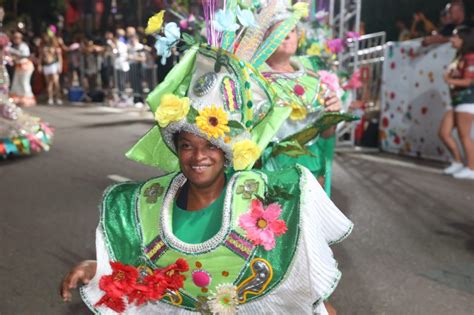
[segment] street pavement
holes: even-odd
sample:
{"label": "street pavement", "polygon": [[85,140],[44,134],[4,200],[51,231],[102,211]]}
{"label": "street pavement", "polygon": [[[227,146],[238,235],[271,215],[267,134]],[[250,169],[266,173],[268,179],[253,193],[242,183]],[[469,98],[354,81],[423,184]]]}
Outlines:
{"label": "street pavement", "polygon": [[[355,224],[354,232],[342,243],[332,246],[343,276],[330,300],[340,314],[474,314],[474,181],[459,181],[441,174],[438,166],[385,154],[337,153],[334,170],[332,199]],[[95,258],[94,232],[98,221],[98,205],[104,190],[107,186],[121,180],[140,180],[159,175],[157,170],[127,160],[123,155],[153,124],[151,113],[142,110],[70,105],[58,107],[39,106],[27,110],[50,122],[55,129],[55,138],[51,151],[30,157],[0,161],[0,259],[0,314],[89,314],[76,293],[72,303],[63,304],[57,292],[60,280],[70,267],[81,260]]]}

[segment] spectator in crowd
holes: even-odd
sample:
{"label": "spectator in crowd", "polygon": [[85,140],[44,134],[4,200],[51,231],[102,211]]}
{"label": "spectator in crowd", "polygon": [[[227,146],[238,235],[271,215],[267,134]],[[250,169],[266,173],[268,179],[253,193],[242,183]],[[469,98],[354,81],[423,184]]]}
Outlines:
{"label": "spectator in crowd", "polygon": [[412,38],[416,38],[426,36],[431,34],[436,28],[434,24],[421,12],[414,13],[413,20],[410,31]]}
{"label": "spectator in crowd", "polygon": [[399,30],[398,41],[402,41],[409,40],[411,39],[411,35],[410,31],[403,20],[397,20],[396,25],[396,26],[398,29]]}
{"label": "spectator in crowd", "polygon": [[114,71],[113,72],[114,48],[114,36],[112,32],[108,31],[104,34],[105,40],[103,54],[101,70],[101,77],[102,85],[103,89],[108,90],[112,87]]}
{"label": "spectator in crowd", "polygon": [[48,98],[48,105],[52,105],[56,102],[57,105],[62,105],[62,99],[61,101],[60,91],[59,76],[62,70],[62,54],[61,49],[57,40],[55,36],[50,34],[45,33],[42,38],[40,49],[40,56],[39,54],[40,65],[39,66],[44,75],[46,81]]}
{"label": "spectator in crowd", "polygon": [[464,166],[456,143],[452,137],[452,128],[442,139],[453,155],[454,161],[445,171],[446,174],[452,174],[455,178],[464,179],[474,179],[474,142],[471,137],[471,131],[474,120],[474,28],[463,26],[456,29],[455,34],[451,39],[452,46],[458,50],[458,55],[455,61],[455,67],[445,74],[445,80],[451,89],[452,104],[454,108],[454,125],[457,130],[465,156]]}
{"label": "spectator in crowd", "polygon": [[115,87],[118,91],[120,98],[123,98],[124,94],[126,80],[130,67],[128,56],[128,48],[124,41],[123,41],[125,33],[124,30],[119,28],[116,32],[116,36],[113,40],[111,44],[113,49],[114,55],[114,68],[116,72],[117,81]]}
{"label": "spectator in crowd", "polygon": [[447,5],[445,9],[448,11],[449,17],[446,19],[451,23],[445,24],[443,28],[434,34],[423,39],[423,45],[428,46],[426,45],[445,43],[449,42],[451,36],[454,30],[459,27],[463,26],[472,27],[471,22],[466,19],[465,10],[464,4],[460,1],[454,1]]}
{"label": "spectator in crowd", "polygon": [[15,65],[15,74],[12,82],[10,94],[16,104],[22,106],[32,106],[36,104],[36,101],[31,86],[31,77],[34,70],[34,66],[30,59],[30,50],[28,45],[23,40],[23,35],[20,31],[13,32],[12,41],[12,45],[9,51]]}
{"label": "spectator in crowd", "polygon": [[137,35],[132,35],[129,37],[128,52],[128,58],[130,65],[130,79],[134,95],[134,104],[143,103],[142,94],[142,63],[146,62],[145,49],[144,45],[140,43]]}
{"label": "spectator in crowd", "polygon": [[103,48],[97,45],[95,45],[92,39],[88,38],[83,41],[83,47],[82,51],[83,57],[82,59],[83,63],[84,75],[83,86],[88,100],[92,99],[96,93],[98,86],[98,76],[100,67],[101,59],[100,55],[103,51]]}

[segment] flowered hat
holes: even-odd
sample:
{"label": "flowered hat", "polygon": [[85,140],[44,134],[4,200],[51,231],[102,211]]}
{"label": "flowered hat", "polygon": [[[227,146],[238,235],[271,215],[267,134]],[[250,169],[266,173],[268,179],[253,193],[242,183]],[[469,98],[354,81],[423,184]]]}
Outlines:
{"label": "flowered hat", "polygon": [[[157,124],[127,153],[128,157],[145,164],[155,166],[165,171],[174,171],[179,169],[173,136],[181,131],[189,132],[206,139],[224,151],[229,166],[239,170],[251,168],[291,112],[291,108],[276,103],[276,96],[269,84],[252,65],[234,54],[235,50],[235,27],[230,23],[221,28],[220,34],[212,34],[208,37],[218,36],[220,42],[217,46],[196,43],[188,37],[184,41],[191,46],[181,60],[147,98],[147,102],[155,116]],[[226,23],[233,17],[226,16]],[[161,43],[167,41],[161,38]]]}

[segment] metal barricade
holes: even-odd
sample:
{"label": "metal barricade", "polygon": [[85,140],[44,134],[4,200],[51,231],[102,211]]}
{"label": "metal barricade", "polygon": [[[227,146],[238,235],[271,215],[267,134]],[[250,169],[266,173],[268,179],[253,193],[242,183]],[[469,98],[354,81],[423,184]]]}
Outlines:
{"label": "metal barricade", "polygon": [[[124,107],[133,106],[143,106],[147,94],[157,85],[157,65],[155,64],[153,55],[148,50],[145,54],[147,59],[143,62],[129,62],[129,69],[126,71],[113,66],[113,85],[111,88],[111,97],[109,103],[110,106]],[[111,64],[115,65],[115,59]]]}
{"label": "metal barricade", "polygon": [[[349,72],[359,71],[363,86],[359,89],[352,91],[352,99],[354,100],[352,105],[354,113],[360,116],[366,117],[378,117],[376,113],[380,111],[380,96],[386,36],[386,32],[381,32],[364,35],[357,39],[348,40],[348,48],[347,52],[341,55],[341,59],[337,61],[341,67]],[[338,128],[337,132],[338,146],[354,146],[356,138],[355,131],[357,124],[341,124]]]}

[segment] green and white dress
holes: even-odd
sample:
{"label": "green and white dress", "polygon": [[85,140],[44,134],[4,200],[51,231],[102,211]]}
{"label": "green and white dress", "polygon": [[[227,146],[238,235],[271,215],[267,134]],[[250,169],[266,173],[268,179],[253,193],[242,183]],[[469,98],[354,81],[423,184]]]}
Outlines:
{"label": "green and white dress", "polygon": [[[237,314],[327,314],[323,302],[334,290],[341,276],[329,245],[342,240],[350,233],[353,225],[329,199],[309,170],[300,166],[278,172],[254,171],[235,172],[229,179],[222,196],[207,208],[193,213],[184,213],[175,203],[178,192],[187,180],[182,173],[174,173],[139,183],[132,182],[118,184],[108,189],[104,195],[101,212],[101,218],[96,237],[97,255],[97,273],[89,284],[81,288],[81,295],[91,310],[98,314],[116,314],[110,308],[94,306],[103,294],[99,287],[99,282],[102,276],[111,274],[111,260],[138,267],[160,268],[170,265],[179,258],[185,259],[190,267],[185,276],[184,287],[167,295],[160,301],[139,306],[127,304],[124,314],[183,314],[210,313],[208,303],[222,285],[234,285],[238,298]],[[247,214],[257,196],[264,196],[282,208],[279,218],[285,222],[287,229],[285,233],[275,238],[275,246],[268,250],[247,238],[248,232],[239,222],[243,215]],[[206,232],[210,225],[217,225],[212,231]]]}
{"label": "green and white dress", "polygon": [[[330,188],[331,168],[335,143],[335,136],[324,138],[319,135],[322,131],[343,121],[348,121],[356,119],[353,115],[342,113],[325,113],[324,108],[321,104],[326,92],[316,74],[320,66],[314,62],[314,58],[300,57],[292,57],[290,62],[296,71],[289,73],[281,73],[275,72],[267,65],[262,65],[260,70],[266,78],[273,82],[272,87],[277,90],[277,95],[287,103],[298,103],[304,105],[305,117],[288,118],[275,137],[273,146],[268,147],[263,157],[263,168],[269,170],[279,170],[299,164],[309,169],[315,177],[325,176],[326,180],[325,190],[330,196]],[[295,154],[295,140],[299,147],[304,147],[305,151]],[[342,90],[337,95],[342,96]]]}

